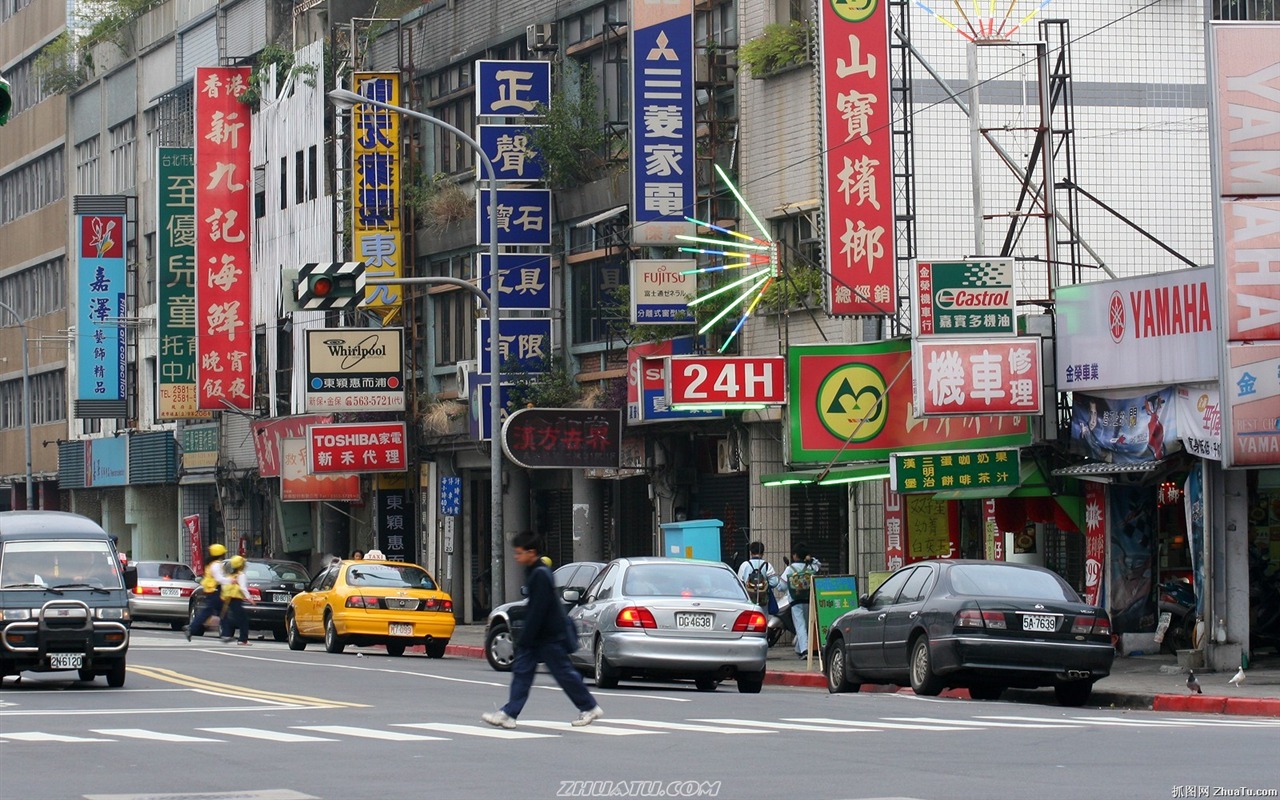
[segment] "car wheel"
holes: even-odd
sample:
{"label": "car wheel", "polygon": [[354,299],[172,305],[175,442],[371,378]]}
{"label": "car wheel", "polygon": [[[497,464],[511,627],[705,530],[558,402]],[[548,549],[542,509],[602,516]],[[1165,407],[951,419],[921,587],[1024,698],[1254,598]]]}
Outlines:
{"label": "car wheel", "polygon": [[847,674],[846,657],[842,637],[831,637],[825,657],[827,688],[830,693],[857,692],[861,684],[850,681]]}
{"label": "car wheel", "polygon": [[281,642],[287,641],[288,635],[286,627],[280,627],[272,630],[274,641]]}
{"label": "car wheel", "polygon": [[603,642],[598,640],[596,644],[594,657],[595,663],[594,679],[598,689],[611,689],[617,687],[619,680],[619,675],[617,671],[608,661],[603,652]]}
{"label": "car wheel", "polygon": [[123,658],[113,662],[107,674],[107,683],[110,688],[119,688],[125,685],[126,677],[126,662]]}
{"label": "car wheel", "polygon": [[943,684],[933,672],[927,636],[920,636],[914,644],[911,651],[910,670],[910,680],[913,691],[918,695],[927,696],[936,696],[943,690]]}
{"label": "car wheel", "polygon": [[1055,684],[1054,688],[1056,697],[1060,705],[1070,707],[1076,707],[1083,706],[1088,700],[1092,692],[1093,682],[1089,680],[1079,680]]}
{"label": "car wheel", "polygon": [[79,680],[83,682],[92,682],[95,680],[96,674],[93,670],[85,668],[79,669],[78,676]]}
{"label": "car wheel", "polygon": [[984,684],[969,687],[969,693],[972,699],[984,701],[994,701],[999,699],[1003,693],[1006,687],[1000,685]]}
{"label": "car wheel", "polygon": [[305,649],[307,644],[298,631],[295,617],[291,614],[288,619],[286,630],[287,640],[289,649],[293,651],[301,651]]}
{"label": "car wheel", "polygon": [[428,658],[439,659],[445,656],[449,640],[432,640],[425,645],[425,652]]}
{"label": "car wheel", "polygon": [[180,631],[190,623],[184,623],[180,621],[170,621],[171,630],[176,631]]}
{"label": "car wheel", "polygon": [[333,620],[331,616],[326,615],[325,622],[325,635],[324,642],[326,651],[332,654],[337,654],[342,653],[345,647],[345,643],[337,633]]}
{"label": "car wheel", "polygon": [[766,636],[768,645],[771,649],[781,638],[783,631],[782,626],[776,627],[768,627]]}
{"label": "car wheel", "polygon": [[485,654],[489,664],[495,671],[510,671],[514,660],[514,645],[508,625],[504,622],[495,622],[488,631],[485,642]]}
{"label": "car wheel", "polygon": [[718,686],[718,682],[714,676],[699,676],[694,679],[696,689],[700,692],[714,692]]}
{"label": "car wheel", "polygon": [[388,642],[385,647],[389,656],[396,657],[404,656],[403,655],[407,646],[402,642]]}
{"label": "car wheel", "polygon": [[739,693],[750,694],[761,693],[765,675],[765,670],[758,673],[738,673],[736,680]]}

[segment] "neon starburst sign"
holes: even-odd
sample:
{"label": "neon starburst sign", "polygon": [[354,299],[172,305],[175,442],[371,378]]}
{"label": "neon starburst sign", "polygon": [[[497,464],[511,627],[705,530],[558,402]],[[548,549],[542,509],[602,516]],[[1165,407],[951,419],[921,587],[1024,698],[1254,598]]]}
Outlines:
{"label": "neon starburst sign", "polygon": [[970,9],[966,9],[962,0],[951,0],[962,21],[963,27],[939,13],[921,0],[915,0],[915,4],[940,22],[958,33],[970,42],[1008,42],[1016,32],[1049,4],[1050,0],[1042,0],[1034,8],[1019,19],[1014,11],[1021,0],[1002,0],[970,0]]}
{"label": "neon starburst sign", "polygon": [[780,274],[778,243],[769,236],[766,228],[719,165],[715,165],[715,170],[761,232],[761,237],[755,237],[689,217],[685,218],[698,226],[729,237],[725,239],[702,236],[678,235],[677,239],[704,246],[679,247],[680,252],[713,257],[715,261],[710,265],[681,273],[696,275],[739,269],[748,274],[687,303],[692,307],[742,287],[746,287],[713,318],[699,329],[699,334],[704,334],[735,309],[743,309],[739,319],[731,332],[719,349],[722,354],[745,324],[761,301],[765,293]]}

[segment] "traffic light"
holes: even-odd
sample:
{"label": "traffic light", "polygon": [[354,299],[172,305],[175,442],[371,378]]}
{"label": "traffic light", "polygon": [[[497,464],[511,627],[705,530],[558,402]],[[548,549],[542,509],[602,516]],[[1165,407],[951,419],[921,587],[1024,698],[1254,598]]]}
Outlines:
{"label": "traffic light", "polygon": [[0,76],[0,125],[6,124],[12,107],[12,99],[11,88],[9,82]]}
{"label": "traffic light", "polygon": [[306,290],[310,297],[319,298],[350,298],[355,297],[357,292],[355,276],[350,274],[340,275],[313,274],[307,277],[308,284]]}
{"label": "traffic light", "polygon": [[332,263],[306,264],[299,268],[297,276],[296,298],[300,309],[325,309],[354,307],[363,301],[365,292],[365,265],[360,262],[336,262]]}

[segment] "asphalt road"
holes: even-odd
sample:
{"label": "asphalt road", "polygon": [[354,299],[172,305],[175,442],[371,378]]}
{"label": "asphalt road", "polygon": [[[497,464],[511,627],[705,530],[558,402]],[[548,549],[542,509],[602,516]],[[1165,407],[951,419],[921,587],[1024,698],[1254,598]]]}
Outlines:
{"label": "asphalt road", "polygon": [[1215,796],[1214,789],[1280,790],[1276,758],[1280,720],[1055,707],[880,694],[830,695],[820,691],[767,686],[760,695],[739,695],[731,682],[712,693],[698,693],[691,684],[629,684],[598,695],[607,717],[586,729],[568,727],[576,711],[547,675],[541,676],[515,732],[483,726],[477,716],[504,703],[508,676],[492,672],[482,659],[428,659],[419,653],[393,658],[371,648],[330,655],[318,644],[296,653],[275,642],[254,641],[252,648],[183,638],[162,628],[136,628],[125,688],[75,682],[63,673],[7,678],[0,693],[0,799],[201,797],[245,800],[614,797],[700,796],[752,800],[895,798],[1145,798]]}

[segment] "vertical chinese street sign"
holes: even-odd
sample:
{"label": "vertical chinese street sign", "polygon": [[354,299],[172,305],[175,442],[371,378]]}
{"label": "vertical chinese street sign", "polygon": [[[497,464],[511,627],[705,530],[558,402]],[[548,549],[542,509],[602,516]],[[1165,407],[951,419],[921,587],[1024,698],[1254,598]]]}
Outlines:
{"label": "vertical chinese street sign", "polygon": [[[513,369],[525,373],[540,373],[549,370],[552,347],[552,327],[550,318],[502,318],[499,326],[498,367],[500,371]],[[487,375],[492,368],[493,356],[490,339],[490,319],[479,319],[477,323],[477,351],[480,355],[479,371]]]}
{"label": "vertical chinese street sign", "polygon": [[158,151],[156,256],[158,321],[157,376],[158,390],[156,415],[159,420],[209,417],[210,412],[196,410],[196,300],[194,279],[195,271],[195,162],[192,148],[160,147]]}
{"label": "vertical chinese street sign", "polygon": [[416,562],[417,549],[412,510],[413,492],[409,490],[405,474],[380,474],[376,476],[377,491],[376,498],[376,545],[390,561]]}
{"label": "vertical chinese street sign", "polygon": [[[539,153],[534,149],[530,140],[531,129],[542,126],[519,124],[479,124],[477,128],[477,142],[494,167],[496,181],[538,182],[544,180],[544,162]],[[488,180],[481,164],[476,163],[477,180]]]}
{"label": "vertical chinese street sign", "polygon": [[883,492],[885,543],[885,568],[890,571],[898,569],[906,563],[904,537],[905,532],[906,516],[902,495],[892,490],[889,480],[882,483]]}
{"label": "vertical chinese street sign", "polygon": [[[403,276],[401,207],[402,181],[400,114],[390,110],[357,103],[353,106],[352,126],[354,259],[366,264],[366,278],[398,278]],[[353,82],[359,95],[381,102],[398,105],[400,97],[398,73],[359,73],[355,74]],[[401,285],[367,285],[362,307],[380,315],[384,325],[389,324],[398,314],[402,305],[403,294]]]}
{"label": "vertical chinese street sign", "polygon": [[76,350],[78,376],[75,414],[77,418],[109,418],[126,416],[126,339],[122,319],[128,315],[126,248],[125,242],[127,218],[124,214],[123,198],[119,198],[118,213],[83,213],[91,207],[101,211],[111,206],[116,198],[78,196],[75,200],[77,243],[76,253],[79,333]]}
{"label": "vertical chinese street sign", "polygon": [[821,105],[826,258],[830,265],[826,298],[831,315],[891,314],[896,312],[895,235],[890,88],[890,55],[888,49],[888,4],[886,0],[851,3],[844,0],[823,0],[820,17]]}
{"label": "vertical chinese street sign", "polygon": [[502,61],[481,59],[476,61],[476,116],[522,117],[539,115],[539,106],[549,107],[551,103],[551,66],[549,61]]}
{"label": "vertical chinese street sign", "polygon": [[[498,244],[502,246],[549,246],[551,242],[551,191],[547,189],[498,189],[492,205],[497,214]],[[489,246],[491,231],[490,220],[491,202],[490,198],[495,190],[483,189],[476,192],[477,243],[482,246]]]}
{"label": "vertical chinese street sign", "polygon": [[239,100],[248,88],[250,67],[220,68],[195,68],[195,139],[196,209],[195,270],[197,362],[197,408],[203,410],[253,410],[254,378],[251,259],[253,204],[253,181],[250,145],[250,108]]}
{"label": "vertical chinese street sign", "polygon": [[633,245],[672,245],[677,235],[693,235],[695,226],[685,218],[694,215],[695,191],[693,0],[632,0],[629,50],[632,60],[631,150]]}
{"label": "vertical chinese street sign", "polygon": [[[501,297],[500,307],[505,312],[518,309],[549,311],[552,305],[551,290],[552,275],[551,255],[543,253],[503,253],[498,255],[498,272]],[[482,291],[488,296],[492,280],[493,271],[490,266],[490,253],[477,253],[477,273]]]}

